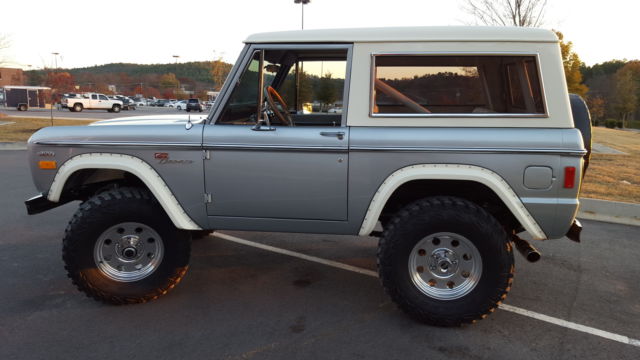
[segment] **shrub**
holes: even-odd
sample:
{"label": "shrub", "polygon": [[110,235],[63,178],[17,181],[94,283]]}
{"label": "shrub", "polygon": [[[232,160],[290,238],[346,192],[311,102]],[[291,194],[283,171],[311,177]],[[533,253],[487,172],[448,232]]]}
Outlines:
{"label": "shrub", "polygon": [[607,119],[604,124],[606,128],[611,128],[611,129],[615,128],[616,124],[616,120],[612,119]]}

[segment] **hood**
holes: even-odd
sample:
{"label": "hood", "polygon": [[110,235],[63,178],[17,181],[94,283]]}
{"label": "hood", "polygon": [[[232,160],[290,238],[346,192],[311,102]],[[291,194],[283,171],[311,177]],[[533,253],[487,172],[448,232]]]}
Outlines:
{"label": "hood", "polygon": [[123,125],[160,125],[185,124],[190,119],[193,124],[201,123],[207,118],[207,114],[200,114],[198,115],[153,115],[139,116],[125,117],[99,121],[89,124],[89,126]]}

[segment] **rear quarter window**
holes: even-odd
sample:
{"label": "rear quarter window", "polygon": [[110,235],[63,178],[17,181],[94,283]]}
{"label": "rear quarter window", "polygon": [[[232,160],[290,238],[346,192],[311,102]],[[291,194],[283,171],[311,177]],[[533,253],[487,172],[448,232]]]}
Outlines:
{"label": "rear quarter window", "polygon": [[474,114],[501,114],[542,115],[546,114],[536,55],[457,55],[453,56],[425,55],[397,55],[375,55],[371,94],[371,114],[381,116],[437,116],[441,115],[470,116]]}

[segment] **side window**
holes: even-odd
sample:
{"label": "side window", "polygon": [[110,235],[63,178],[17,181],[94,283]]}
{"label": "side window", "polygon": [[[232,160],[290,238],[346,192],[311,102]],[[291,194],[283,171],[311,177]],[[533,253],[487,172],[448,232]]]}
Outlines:
{"label": "side window", "polygon": [[91,97],[92,100],[97,100],[98,98],[99,97],[95,94],[92,94]]}
{"label": "side window", "polygon": [[453,56],[409,55],[379,55],[374,57],[375,71],[373,80],[371,114],[392,114],[400,116],[404,114],[453,114],[490,114],[494,113],[513,114],[545,114],[544,105],[536,60],[535,56],[475,56],[471,55]]}
{"label": "side window", "polygon": [[99,95],[99,99],[102,100],[108,100],[108,98],[104,95]]}
{"label": "side window", "polygon": [[[269,49],[256,51],[233,91],[220,117],[215,123],[220,124],[255,124],[258,118],[258,108],[263,109],[271,125],[280,126],[290,125],[301,126],[341,126],[345,80],[347,69],[347,49],[307,49]],[[260,89],[260,80],[262,80],[264,99],[259,99]],[[275,110],[268,101],[269,94],[274,103]],[[263,54],[262,68],[260,68],[261,51]]]}

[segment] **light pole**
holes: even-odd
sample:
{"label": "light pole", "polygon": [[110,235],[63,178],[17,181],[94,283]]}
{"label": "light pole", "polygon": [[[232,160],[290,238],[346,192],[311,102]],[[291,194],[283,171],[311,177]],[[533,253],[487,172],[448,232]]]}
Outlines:
{"label": "light pole", "polygon": [[297,4],[301,4],[301,28],[304,29],[304,5],[310,3],[310,0],[294,0],[294,3]]}
{"label": "light pole", "polygon": [[[177,76],[178,66],[177,67],[178,58],[181,56],[177,55],[173,55],[173,56],[175,59],[175,76],[177,80]],[[178,84],[176,82],[176,87],[175,94],[173,95],[177,95],[178,88]]]}
{"label": "light pole", "polygon": [[56,71],[58,67],[57,64],[57,58],[59,54],[58,52],[53,52],[52,54],[54,57],[54,61],[55,65],[54,69],[56,69]]}

